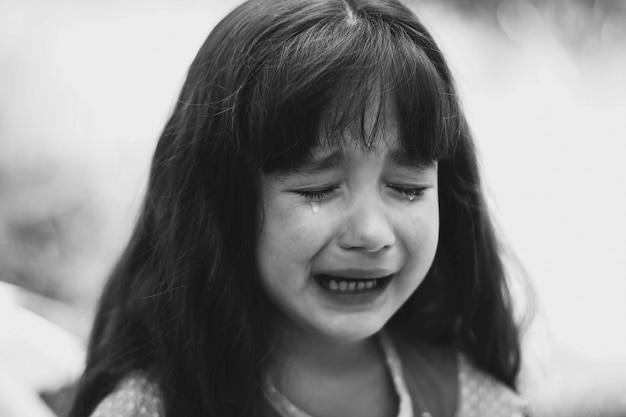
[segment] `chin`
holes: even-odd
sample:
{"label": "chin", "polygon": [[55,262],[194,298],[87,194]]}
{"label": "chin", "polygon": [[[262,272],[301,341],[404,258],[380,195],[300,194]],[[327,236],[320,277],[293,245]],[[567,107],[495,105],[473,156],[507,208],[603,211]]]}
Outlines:
{"label": "chin", "polygon": [[379,319],[364,323],[362,319],[358,319],[354,320],[346,320],[342,323],[336,326],[320,328],[315,332],[330,342],[344,344],[356,343],[366,339],[378,333],[384,326],[387,320],[381,320]]}

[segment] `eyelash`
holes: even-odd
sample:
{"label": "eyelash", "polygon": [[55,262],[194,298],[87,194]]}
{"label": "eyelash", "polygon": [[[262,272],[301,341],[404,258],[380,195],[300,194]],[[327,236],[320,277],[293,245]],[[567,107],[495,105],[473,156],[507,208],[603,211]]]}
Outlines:
{"label": "eyelash", "polygon": [[326,197],[339,188],[338,186],[333,186],[322,189],[312,190],[302,190],[296,191],[297,194],[310,200],[320,200]]}
{"label": "eyelash", "polygon": [[408,197],[419,197],[423,196],[428,187],[404,187],[393,184],[389,184],[388,187],[393,189],[394,190],[407,196]]}
{"label": "eyelash", "polygon": [[[339,186],[332,186],[326,188],[314,190],[300,190],[296,191],[297,194],[303,197],[313,201],[320,200],[328,196],[339,188]],[[404,187],[393,184],[389,184],[388,187],[399,193],[403,194],[408,197],[419,197],[423,196],[428,187]]]}

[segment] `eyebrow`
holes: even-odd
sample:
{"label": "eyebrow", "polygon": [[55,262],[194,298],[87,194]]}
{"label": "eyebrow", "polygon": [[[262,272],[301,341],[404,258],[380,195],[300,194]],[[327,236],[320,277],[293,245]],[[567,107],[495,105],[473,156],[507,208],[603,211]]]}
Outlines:
{"label": "eyebrow", "polygon": [[329,154],[318,158],[314,156],[308,159],[294,170],[297,174],[314,175],[329,169],[335,168],[346,159],[345,155],[341,150],[336,150]]}
{"label": "eyebrow", "polygon": [[411,158],[405,150],[399,148],[395,148],[390,150],[388,157],[393,163],[402,167],[410,169],[415,170],[421,173],[435,164],[433,162],[426,160],[415,160],[415,158]]}
{"label": "eyebrow", "polygon": [[[284,173],[286,174],[315,175],[327,170],[335,168],[347,159],[345,153],[340,150],[336,150],[331,153],[319,157],[313,156],[307,159],[300,165]],[[420,161],[410,157],[405,150],[399,148],[395,148],[390,150],[387,158],[395,164],[408,169],[422,173],[435,164],[427,160]]]}

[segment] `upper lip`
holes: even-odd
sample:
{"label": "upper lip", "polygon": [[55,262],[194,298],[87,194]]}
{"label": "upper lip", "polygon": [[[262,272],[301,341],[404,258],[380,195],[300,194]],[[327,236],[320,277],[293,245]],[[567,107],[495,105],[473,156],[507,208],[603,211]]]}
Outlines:
{"label": "upper lip", "polygon": [[341,278],[364,279],[371,279],[382,278],[392,274],[393,273],[391,270],[378,268],[370,269],[344,268],[342,269],[335,269],[329,270],[317,271],[315,275],[328,275]]}

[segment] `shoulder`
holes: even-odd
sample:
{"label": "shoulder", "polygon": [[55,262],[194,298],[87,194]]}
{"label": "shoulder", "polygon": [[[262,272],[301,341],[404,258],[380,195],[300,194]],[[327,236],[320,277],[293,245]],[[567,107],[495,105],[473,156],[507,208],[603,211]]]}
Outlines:
{"label": "shoulder", "polygon": [[481,370],[473,364],[471,360],[462,353],[458,353],[458,377],[459,381],[458,406],[457,417],[481,416],[506,417],[521,417],[528,414],[527,403],[515,392],[492,376]]}
{"label": "shoulder", "polygon": [[519,395],[494,377],[478,368],[466,355],[451,347],[433,345],[397,331],[391,331],[390,334],[401,358],[407,385],[413,397],[422,397],[432,415],[462,417],[482,416],[497,417],[521,417],[527,415],[527,404]]}
{"label": "shoulder", "polygon": [[147,375],[141,372],[134,372],[122,380],[110,394],[102,400],[91,415],[91,417],[164,417],[158,387],[148,379]]}

